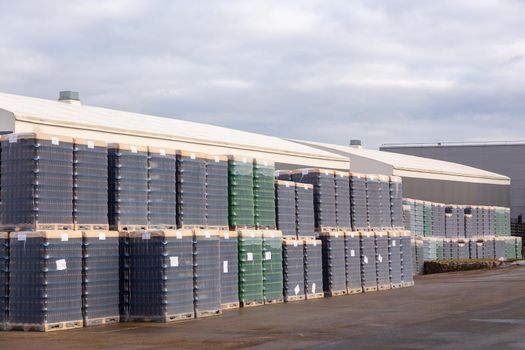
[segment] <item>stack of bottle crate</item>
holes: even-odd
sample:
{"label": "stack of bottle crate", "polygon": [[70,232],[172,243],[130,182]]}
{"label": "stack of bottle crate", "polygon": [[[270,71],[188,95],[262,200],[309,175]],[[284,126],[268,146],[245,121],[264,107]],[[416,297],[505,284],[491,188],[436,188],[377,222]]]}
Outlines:
{"label": "stack of bottle crate", "polygon": [[[324,298],[323,286],[322,245],[321,241],[313,237],[310,238],[305,238],[303,242],[304,246],[303,254],[304,274],[304,292],[306,299]],[[289,282],[287,281],[286,291],[287,289],[287,295],[292,295],[291,292],[293,290],[295,296],[295,287],[291,288],[294,281]],[[299,286],[298,291],[299,296],[301,291]],[[289,272],[291,266],[287,266]],[[296,274],[300,277],[300,272]],[[300,262],[299,257],[296,261]],[[288,246],[285,248],[289,248],[289,244]]]}
{"label": "stack of bottle crate", "polygon": [[[284,236],[292,236],[296,235],[296,226],[298,222],[296,224],[296,192],[295,183],[290,181],[276,180],[275,182],[276,220],[277,228],[281,231]],[[313,214],[312,216],[312,222],[313,220]]]}
{"label": "stack of bottle crate", "polygon": [[377,279],[376,262],[376,252],[375,233],[368,231],[360,231],[361,267],[361,275],[362,287],[364,292],[377,291],[378,289]]}
{"label": "stack of bottle crate", "polygon": [[228,184],[229,222],[229,226],[233,228],[254,227],[255,223],[254,218],[254,187],[252,158],[230,156],[228,164]]}
{"label": "stack of bottle crate", "polygon": [[335,198],[336,220],[336,227],[343,229],[349,229],[352,227],[351,223],[350,210],[350,187],[349,172],[337,171],[335,173]]}
{"label": "stack of bottle crate", "polygon": [[391,226],[395,229],[404,229],[405,225],[404,224],[403,205],[402,192],[402,182],[401,177],[395,176],[390,176],[389,180],[390,196],[390,206],[391,222]]}
{"label": "stack of bottle crate", "polygon": [[432,206],[430,202],[424,202],[423,205],[423,236],[426,237],[431,237],[433,236],[432,227]]}
{"label": "stack of bottle crate", "polygon": [[362,292],[361,269],[361,252],[360,237],[359,232],[347,231],[345,234],[345,259],[346,281],[347,293],[350,294],[358,293]]}
{"label": "stack of bottle crate", "polygon": [[228,158],[224,156],[206,156],[206,163],[206,223],[208,228],[223,230],[228,228]]}
{"label": "stack of bottle crate", "polygon": [[408,231],[401,231],[400,236],[400,241],[401,249],[400,247],[401,261],[401,269],[402,281],[403,287],[409,287],[414,285],[413,274],[414,276],[413,262],[415,259],[412,248],[411,237],[411,233]]}
{"label": "stack of bottle crate", "polygon": [[350,173],[350,190],[351,212],[351,217],[352,227],[354,231],[365,230],[369,228],[367,212],[366,176],[364,174]]}
{"label": "stack of bottle crate", "polygon": [[263,305],[264,301],[263,290],[263,270],[262,259],[263,255],[262,251],[262,231],[251,229],[240,229],[238,232],[238,242],[239,268],[238,272],[239,276],[239,299],[241,306],[245,307]]}
{"label": "stack of bottle crate", "polygon": [[0,232],[0,330],[4,330],[6,328],[8,319],[8,308],[9,286],[8,282],[9,260],[9,240],[7,232]]}
{"label": "stack of bottle crate", "polygon": [[296,233],[298,238],[316,238],[314,216],[313,185],[304,183],[295,183],[295,205]]}
{"label": "stack of bottle crate", "polygon": [[[304,241],[291,237],[285,237],[282,242],[283,280],[283,289],[284,301],[288,302],[301,300],[305,300],[305,280],[304,257]],[[312,284],[308,284],[311,294],[319,293],[317,284],[314,286],[315,281],[312,275]]]}
{"label": "stack of bottle crate", "polygon": [[378,290],[386,290],[391,288],[390,282],[389,259],[389,253],[388,242],[389,240],[387,232],[383,231],[378,231],[374,233],[375,235],[375,248],[376,270],[376,274],[377,284]]}
{"label": "stack of bottle crate", "polygon": [[277,230],[261,230],[262,234],[262,249],[263,287],[263,297],[265,304],[279,303],[283,301],[283,267],[282,244],[282,232]]}
{"label": "stack of bottle crate", "polygon": [[402,265],[401,244],[400,239],[401,241],[400,232],[398,231],[388,231],[388,258],[390,286],[392,288],[399,288],[403,287],[402,274]]}
{"label": "stack of bottle crate", "polygon": [[390,180],[388,176],[378,175],[379,185],[379,227],[384,230],[389,230],[392,226],[391,206],[390,197]]}
{"label": "stack of bottle crate", "polygon": [[219,231],[207,229],[193,229],[193,279],[194,309],[196,318],[218,315],[221,313],[221,279],[220,252]]}
{"label": "stack of bottle crate", "polygon": [[276,224],[275,213],[275,202],[274,175],[275,167],[273,162],[255,159],[253,163],[253,183],[254,205],[254,223],[256,228],[260,228],[275,229]]}
{"label": "stack of bottle crate", "polygon": [[177,172],[176,169],[176,154],[175,150],[150,147],[148,149],[148,227],[151,229],[175,229],[177,224],[176,220],[177,216],[176,198],[177,194],[176,187],[177,182],[176,177]]}
{"label": "stack of bottle crate", "polygon": [[239,307],[238,269],[238,249],[237,232],[235,231],[221,230],[223,231],[219,231],[220,247],[220,258],[221,276],[220,280],[221,286],[220,290],[221,294],[221,310],[230,309]]}
{"label": "stack of bottle crate", "polygon": [[366,175],[366,199],[367,215],[368,219],[369,227],[373,229],[381,229],[382,220],[381,219],[381,183],[379,177],[376,175]]}
{"label": "stack of bottle crate", "polygon": [[176,166],[177,172],[177,224],[179,228],[204,228],[206,225],[206,167],[207,159],[206,155],[199,153],[183,151],[178,151],[176,156],[177,162]]}

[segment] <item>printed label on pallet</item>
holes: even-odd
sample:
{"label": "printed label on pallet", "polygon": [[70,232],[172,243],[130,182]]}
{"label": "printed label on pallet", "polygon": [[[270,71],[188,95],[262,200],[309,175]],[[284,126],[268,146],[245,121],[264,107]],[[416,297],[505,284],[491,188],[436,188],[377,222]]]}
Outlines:
{"label": "printed label on pallet", "polygon": [[170,266],[173,267],[178,267],[179,265],[179,261],[178,256],[174,256],[170,257]]}
{"label": "printed label on pallet", "polygon": [[67,270],[67,264],[65,259],[60,259],[56,261],[56,267],[57,271]]}
{"label": "printed label on pallet", "polygon": [[368,264],[368,258],[365,254],[363,257],[363,262],[366,264]]}
{"label": "printed label on pallet", "polygon": [[300,288],[298,284],[297,284],[295,288],[294,289],[295,295],[298,295],[300,291]]}
{"label": "printed label on pallet", "polygon": [[68,234],[64,233],[61,233],[61,241],[66,242],[64,241],[68,241]]}
{"label": "printed label on pallet", "polygon": [[272,258],[272,256],[271,251],[267,251],[269,252],[265,252],[265,260],[271,260]]}
{"label": "printed label on pallet", "polygon": [[253,261],[253,253],[249,252],[247,254],[247,261]]}
{"label": "printed label on pallet", "polygon": [[17,236],[18,241],[26,241],[27,237],[27,236],[28,235],[19,233]]}
{"label": "printed label on pallet", "polygon": [[311,290],[312,288],[312,293],[315,294],[316,292],[316,283],[314,283],[316,282],[312,283],[312,287]]}
{"label": "printed label on pallet", "polygon": [[351,257],[354,257],[355,255],[355,251],[353,248],[350,252]]}
{"label": "printed label on pallet", "polygon": [[224,261],[223,262],[223,273],[228,273],[228,261],[226,260]]}

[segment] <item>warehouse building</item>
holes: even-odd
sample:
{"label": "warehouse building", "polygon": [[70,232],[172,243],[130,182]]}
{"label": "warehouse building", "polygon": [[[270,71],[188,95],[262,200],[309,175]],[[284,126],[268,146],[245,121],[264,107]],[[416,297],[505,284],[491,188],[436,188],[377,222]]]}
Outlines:
{"label": "warehouse building", "polygon": [[460,164],[426,158],[361,148],[359,143],[353,147],[305,141],[294,141],[301,144],[350,158],[351,164],[351,170],[355,172],[400,176],[403,180],[403,197],[450,204],[464,204],[509,207],[510,201],[510,179],[506,176]]}
{"label": "warehouse building", "polygon": [[488,142],[486,143],[454,143],[420,144],[386,144],[381,147],[381,150],[386,151],[458,163],[501,174],[510,177],[512,180],[510,188],[510,199],[511,217],[515,219],[525,215],[525,142]]}

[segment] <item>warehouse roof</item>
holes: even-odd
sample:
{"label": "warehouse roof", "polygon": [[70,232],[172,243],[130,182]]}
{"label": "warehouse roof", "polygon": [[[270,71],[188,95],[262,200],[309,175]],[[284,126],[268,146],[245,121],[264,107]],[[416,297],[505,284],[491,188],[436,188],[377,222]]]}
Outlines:
{"label": "warehouse roof", "polygon": [[[102,134],[135,136],[177,141],[195,145],[211,145],[233,150],[240,153],[249,151],[309,158],[327,162],[331,161],[337,167],[343,167],[348,163],[348,158],[311,147],[275,137],[194,122],[109,109],[84,105],[73,105],[57,101],[0,93],[0,111],[3,110],[0,126],[1,130],[14,132],[23,131],[42,131],[46,130],[45,126],[58,126],[67,130],[77,129],[85,131],[98,131]],[[31,130],[14,127],[19,122],[34,125],[40,125],[40,127],[31,126]],[[117,140],[108,141],[122,142]]]}
{"label": "warehouse roof", "polygon": [[510,178],[506,176],[461,164],[402,154],[337,145],[299,140],[295,140],[295,142],[310,146],[349,157],[352,165],[351,169],[358,172],[376,172],[388,175],[442,179],[460,181],[478,182],[504,184],[510,184]]}

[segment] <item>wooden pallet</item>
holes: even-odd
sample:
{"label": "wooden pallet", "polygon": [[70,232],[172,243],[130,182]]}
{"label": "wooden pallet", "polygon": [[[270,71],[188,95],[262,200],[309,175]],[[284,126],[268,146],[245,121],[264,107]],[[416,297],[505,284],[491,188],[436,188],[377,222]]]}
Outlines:
{"label": "wooden pallet", "polygon": [[222,312],[219,308],[219,310],[213,310],[199,311],[195,311],[195,318],[202,318],[209,317],[218,316],[222,314]]}
{"label": "wooden pallet", "polygon": [[265,305],[263,301],[250,301],[248,302],[240,302],[240,306],[243,308],[253,307]]}
{"label": "wooden pallet", "polygon": [[178,228],[182,230],[188,229],[186,230],[201,230],[210,229],[205,225],[182,225],[182,226]]}
{"label": "wooden pallet", "polygon": [[206,228],[210,230],[229,231],[229,227],[227,226],[215,226],[211,225],[213,226],[207,226]]}
{"label": "wooden pallet", "polygon": [[[314,236],[298,236],[298,239],[301,240],[315,240],[319,239],[318,237]],[[284,239],[284,236],[283,237]]]}
{"label": "wooden pallet", "polygon": [[363,288],[355,288],[351,289],[347,289],[347,294],[354,294],[363,293]]}
{"label": "wooden pallet", "polygon": [[7,330],[24,331],[33,331],[46,332],[75,329],[83,327],[83,320],[78,321],[58,322],[54,323],[34,324],[28,324],[8,323],[6,328]]}
{"label": "wooden pallet", "polygon": [[240,303],[238,302],[234,302],[232,303],[227,303],[221,304],[221,309],[224,310],[236,309],[240,307]]}
{"label": "wooden pallet", "polygon": [[402,282],[402,287],[411,287],[415,285],[413,281],[411,282]]}
{"label": "wooden pallet", "polygon": [[333,297],[338,296],[347,295],[347,291],[346,289],[344,290],[334,291],[324,292],[326,298],[327,297]]}
{"label": "wooden pallet", "polygon": [[190,312],[192,313],[172,314],[174,315],[161,316],[155,317],[157,316],[130,316],[127,321],[134,322],[162,322],[164,323],[180,321],[192,319],[194,318],[194,312]]}
{"label": "wooden pallet", "polygon": [[285,302],[291,302],[305,300],[305,295],[294,295],[292,296],[285,296],[284,299]]}
{"label": "wooden pallet", "polygon": [[87,327],[102,325],[114,324],[120,322],[120,316],[114,316],[110,317],[96,318],[88,319],[84,319],[84,326]]}
{"label": "wooden pallet", "polygon": [[84,231],[90,230],[92,231],[97,230],[108,231],[109,229],[109,225],[105,224],[75,224],[74,227],[75,230]]}
{"label": "wooden pallet", "polygon": [[283,298],[276,298],[278,299],[266,300],[265,299],[264,304],[277,304],[285,302]]}
{"label": "wooden pallet", "polygon": [[378,290],[387,290],[391,289],[391,285],[389,284],[385,284],[383,285],[378,285]]}
{"label": "wooden pallet", "polygon": [[147,230],[149,226],[145,225],[117,225],[115,226],[111,226],[110,229],[114,231],[120,231],[118,232],[127,231],[136,231]]}
{"label": "wooden pallet", "polygon": [[367,292],[373,292],[378,291],[378,287],[376,286],[372,287],[363,287],[363,291],[366,293]]}
{"label": "wooden pallet", "polygon": [[6,224],[4,225],[0,225],[0,231],[14,232],[29,231],[52,231],[50,230],[57,231],[70,231],[75,229],[74,224],[20,224],[14,225]]}
{"label": "wooden pallet", "polygon": [[396,289],[401,288],[403,287],[402,283],[391,283],[391,289]]}
{"label": "wooden pallet", "polygon": [[310,294],[306,294],[306,300],[315,299],[325,298],[324,297],[324,293],[312,293]]}

